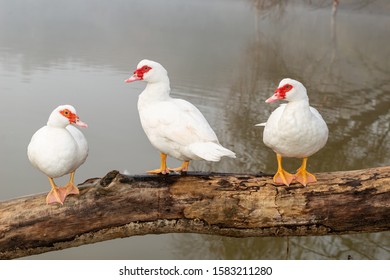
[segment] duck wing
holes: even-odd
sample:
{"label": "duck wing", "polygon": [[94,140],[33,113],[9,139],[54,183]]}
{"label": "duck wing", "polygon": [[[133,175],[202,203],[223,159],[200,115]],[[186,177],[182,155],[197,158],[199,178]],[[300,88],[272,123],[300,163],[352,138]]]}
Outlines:
{"label": "duck wing", "polygon": [[68,125],[66,128],[72,136],[77,144],[77,154],[76,169],[85,162],[86,159],[88,155],[89,149],[87,141],[85,137],[81,131],[72,125]]}
{"label": "duck wing", "polygon": [[285,107],[288,104],[281,104],[279,107],[274,110],[268,119],[267,122],[260,123],[255,125],[256,126],[261,126],[265,127],[269,122],[277,122],[281,117],[284,111]]}
{"label": "duck wing", "polygon": [[219,143],[216,135],[203,115],[194,105],[187,101],[180,99],[171,99],[168,101],[164,101],[149,109],[147,113],[142,115],[142,123],[146,133],[152,136],[161,137],[171,142],[184,146],[197,142],[212,142]]}

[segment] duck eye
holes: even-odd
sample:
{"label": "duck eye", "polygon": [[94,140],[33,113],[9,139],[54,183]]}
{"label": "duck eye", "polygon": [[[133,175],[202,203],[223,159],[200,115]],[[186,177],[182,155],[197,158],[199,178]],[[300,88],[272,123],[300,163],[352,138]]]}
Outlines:
{"label": "duck eye", "polygon": [[68,115],[69,113],[66,109],[64,112],[65,115]]}

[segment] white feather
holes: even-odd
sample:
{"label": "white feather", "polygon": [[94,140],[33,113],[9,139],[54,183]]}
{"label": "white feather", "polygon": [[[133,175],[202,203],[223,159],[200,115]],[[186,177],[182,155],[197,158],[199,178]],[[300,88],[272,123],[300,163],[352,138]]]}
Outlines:
{"label": "white feather", "polygon": [[193,143],[189,145],[188,149],[198,157],[208,161],[220,161],[221,157],[225,156],[233,158],[236,158],[235,153],[225,148],[219,144],[211,142],[199,142],[197,143]]}
{"label": "white feather", "polygon": [[47,125],[39,129],[32,137],[27,149],[28,157],[32,165],[51,178],[57,178],[75,171],[80,165],[84,163],[88,155],[88,144],[82,132],[68,123],[62,124],[63,120],[57,114],[60,107],[62,107],[74,110],[72,106],[67,105],[56,108],[51,115],[48,122],[51,125]]}
{"label": "white feather", "polygon": [[166,70],[159,64],[155,62],[147,60],[142,60],[139,65],[147,64],[152,69],[144,75],[144,80],[148,82],[144,91],[140,94],[138,102],[138,108],[142,126],[148,138],[153,146],[159,151],[177,159],[185,161],[197,159],[203,159],[213,161],[218,161],[223,156],[235,157],[234,153],[220,145],[216,135],[203,115],[194,105],[185,100],[170,97],[170,89],[169,80]]}
{"label": "white feather", "polygon": [[318,151],[326,144],[328,137],[328,129],[326,123],[316,109],[309,106],[306,90],[302,84],[289,78],[288,82],[294,86],[294,92],[289,93],[291,98],[287,104],[283,104],[274,110],[265,124],[265,128],[263,134],[263,142],[277,153],[285,157],[295,157],[299,158],[308,157]]}

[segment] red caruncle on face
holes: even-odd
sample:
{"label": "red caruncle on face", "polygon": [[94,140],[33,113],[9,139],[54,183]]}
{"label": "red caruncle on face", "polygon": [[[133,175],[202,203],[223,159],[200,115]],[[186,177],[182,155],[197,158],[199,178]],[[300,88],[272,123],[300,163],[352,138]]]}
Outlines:
{"label": "red caruncle on face", "polygon": [[279,99],[285,99],[286,97],[287,92],[288,92],[294,87],[290,84],[286,84],[281,87],[277,88],[274,93],[276,94],[274,95],[277,95]]}
{"label": "red caruncle on face", "polygon": [[60,111],[60,114],[67,118],[68,118],[70,123],[76,123],[77,119],[78,121],[78,116],[72,112],[68,109],[65,109]]}
{"label": "red caruncle on face", "polygon": [[143,79],[144,74],[148,72],[152,69],[150,66],[146,65],[143,66],[134,71],[134,76],[135,74],[138,78]]}

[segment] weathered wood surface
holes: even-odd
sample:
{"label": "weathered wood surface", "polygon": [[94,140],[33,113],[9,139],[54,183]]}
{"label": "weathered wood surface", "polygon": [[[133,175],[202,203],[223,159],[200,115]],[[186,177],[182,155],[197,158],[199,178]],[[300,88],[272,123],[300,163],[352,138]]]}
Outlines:
{"label": "weathered wood surface", "polygon": [[45,194],[24,197],[0,203],[0,259],[9,259],[93,243],[106,240],[136,235],[185,232],[211,234],[238,237],[269,236],[294,236],[336,234],[384,231],[390,229],[390,166],[355,171],[324,173],[316,174],[318,182],[307,187],[295,184],[288,187],[273,185],[272,176],[266,175],[229,174],[198,174],[158,176],[126,176],[114,171],[109,173],[102,179],[90,179],[80,185],[80,196],[68,196],[64,205],[45,205]]}

